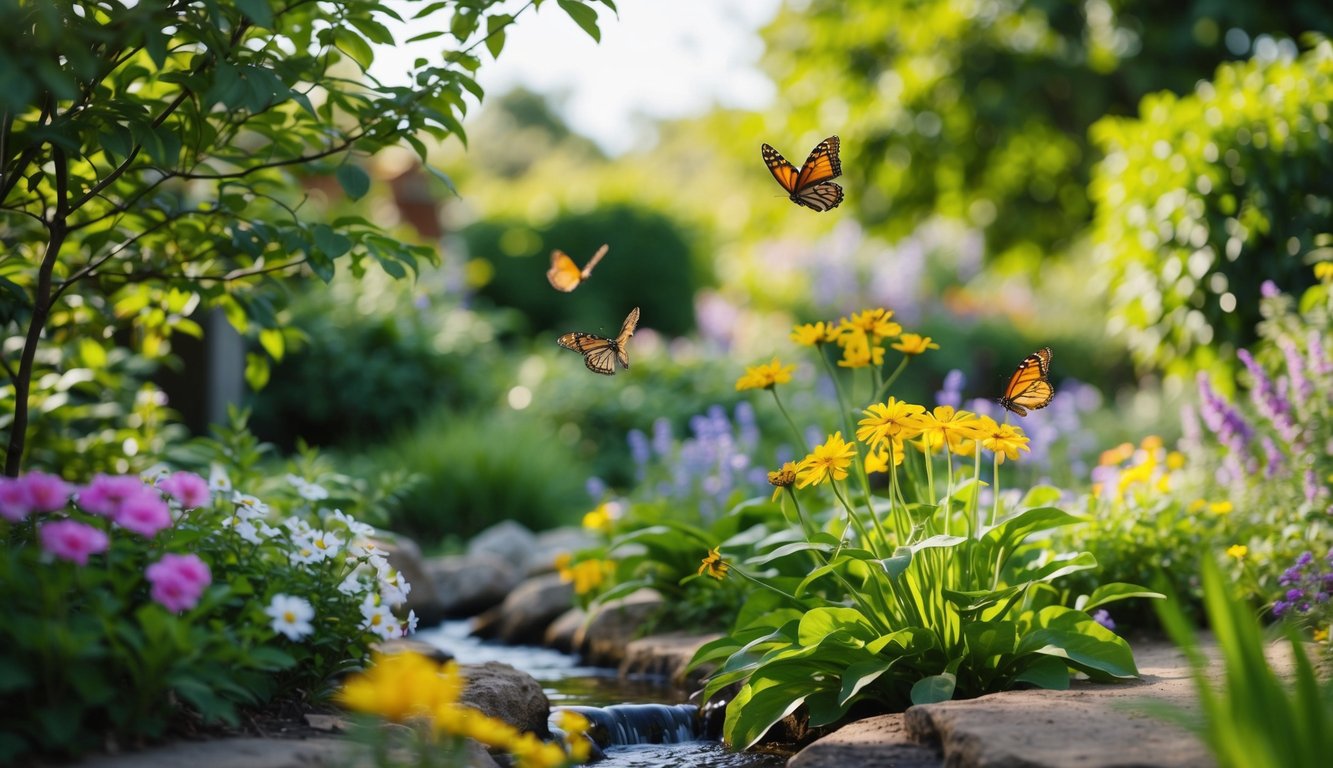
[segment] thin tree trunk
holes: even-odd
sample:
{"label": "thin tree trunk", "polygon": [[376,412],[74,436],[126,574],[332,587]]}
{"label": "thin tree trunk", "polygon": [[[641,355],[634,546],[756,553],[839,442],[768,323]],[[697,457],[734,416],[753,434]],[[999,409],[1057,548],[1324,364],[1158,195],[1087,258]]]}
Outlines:
{"label": "thin tree trunk", "polygon": [[64,151],[58,147],[53,147],[56,181],[56,207],[48,224],[49,240],[39,271],[33,298],[33,311],[14,382],[15,392],[14,418],[12,424],[4,471],[6,476],[17,477],[21,468],[28,422],[30,388],[36,352],[49,316],[54,268],[68,232],[68,210],[67,169]]}

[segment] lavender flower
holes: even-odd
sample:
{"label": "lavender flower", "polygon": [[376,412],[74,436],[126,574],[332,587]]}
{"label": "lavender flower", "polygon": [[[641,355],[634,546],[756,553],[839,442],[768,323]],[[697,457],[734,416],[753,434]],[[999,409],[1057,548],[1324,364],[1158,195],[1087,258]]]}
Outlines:
{"label": "lavender flower", "polygon": [[1307,356],[1309,364],[1308,368],[1312,375],[1327,376],[1333,373],[1333,360],[1327,353],[1324,346],[1324,335],[1317,329],[1311,328],[1307,338]]}
{"label": "lavender flower", "polygon": [[966,382],[966,378],[962,371],[955,369],[948,371],[944,379],[941,390],[937,392],[935,397],[938,404],[951,406],[956,409],[960,407],[962,400],[962,390]]}
{"label": "lavender flower", "polygon": [[1091,616],[1092,619],[1108,630],[1114,631],[1117,626],[1106,609],[1097,609]]}
{"label": "lavender flower", "polygon": [[1297,399],[1302,406],[1308,404],[1314,393],[1314,384],[1305,374],[1304,360],[1297,345],[1289,339],[1285,338],[1278,341],[1284,355],[1288,375],[1290,379],[1291,389]]}

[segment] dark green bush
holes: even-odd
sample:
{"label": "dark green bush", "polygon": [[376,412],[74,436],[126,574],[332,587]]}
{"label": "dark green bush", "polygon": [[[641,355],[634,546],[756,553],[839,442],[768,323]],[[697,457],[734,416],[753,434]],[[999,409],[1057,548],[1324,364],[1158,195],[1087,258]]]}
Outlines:
{"label": "dark green bush", "polygon": [[[536,229],[525,221],[481,221],[462,231],[470,257],[487,261],[492,268],[490,279],[478,292],[499,306],[519,308],[526,316],[533,332],[562,332],[576,330],[613,335],[632,306],[641,306],[644,325],[670,335],[682,335],[694,329],[693,295],[701,282],[691,267],[689,235],[677,223],[657,212],[618,204],[583,213],[570,213],[559,217],[544,229]],[[586,282],[570,295],[552,290],[545,276],[553,249],[564,250],[581,268],[603,242],[611,249]]]}
{"label": "dark green bush", "polygon": [[1103,280],[1112,288],[1113,326],[1123,334],[1139,362],[1175,370],[1231,359],[1235,349],[1253,343],[1262,282],[1270,280],[1287,293],[1297,293],[1314,282],[1306,259],[1333,227],[1333,113],[1333,45],[1323,40],[1296,59],[1270,58],[1220,66],[1213,81],[1200,84],[1191,95],[1155,94],[1142,100],[1139,118],[1106,118],[1094,125],[1092,138],[1106,156],[1097,168],[1091,191],[1096,204],[1095,236],[1106,268]]}

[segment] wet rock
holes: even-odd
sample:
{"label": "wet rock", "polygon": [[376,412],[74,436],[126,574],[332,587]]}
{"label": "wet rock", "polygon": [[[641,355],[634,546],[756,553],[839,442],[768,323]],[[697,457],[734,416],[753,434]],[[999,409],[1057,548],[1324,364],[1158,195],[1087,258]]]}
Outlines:
{"label": "wet rock", "polygon": [[446,616],[457,618],[474,616],[501,603],[510,592],[521,582],[522,574],[513,562],[492,554],[469,554],[434,558],[426,561],[425,570],[437,593]]}
{"label": "wet rock", "polygon": [[618,666],[625,657],[625,650],[629,643],[640,634],[646,622],[660,610],[663,603],[662,595],[654,590],[644,588],[618,599],[601,605],[592,610],[591,617],[574,635],[574,649],[590,664],[601,666]]}
{"label": "wet rock", "polygon": [[521,524],[512,520],[504,520],[478,533],[468,544],[467,553],[471,555],[491,555],[504,560],[514,566],[520,575],[526,575],[529,561],[536,548],[536,537],[531,531]]}
{"label": "wet rock", "polygon": [[376,537],[386,551],[390,566],[397,570],[411,587],[403,612],[404,616],[408,610],[414,611],[421,623],[427,625],[437,623],[446,617],[446,607],[437,590],[434,581],[428,574],[421,550],[414,540],[401,535],[379,532]]}
{"label": "wet rock", "polygon": [[532,732],[542,738],[550,737],[547,721],[550,708],[549,702],[539,682],[529,675],[503,663],[488,662],[480,665],[463,665],[459,670],[467,682],[459,701],[489,716],[506,721],[520,730]]}
{"label": "wet rock", "polygon": [[563,613],[548,626],[544,634],[543,645],[565,653],[573,653],[575,636],[586,621],[587,615],[581,607],[573,607]]}
{"label": "wet rock", "polygon": [[373,651],[386,655],[397,653],[416,653],[438,663],[443,663],[453,659],[454,655],[448,651],[432,644],[410,638],[394,638],[373,643],[371,647]]}
{"label": "wet rock", "polygon": [[512,644],[538,644],[542,642],[546,628],[557,618],[572,607],[574,595],[572,585],[553,572],[526,580],[507,596],[501,604],[478,617],[474,622],[473,635]]}
{"label": "wet rock", "polygon": [[719,634],[701,635],[679,632],[650,636],[633,640],[626,646],[624,659],[619,666],[619,673],[623,678],[642,675],[659,677],[682,689],[689,690],[701,688],[709,670],[707,667],[687,672],[686,668],[699,647],[719,637]]}
{"label": "wet rock", "polygon": [[852,723],[810,744],[788,761],[787,768],[845,768],[850,765],[862,768],[940,768],[945,764],[936,749],[913,742],[908,736],[901,713],[869,718]]}

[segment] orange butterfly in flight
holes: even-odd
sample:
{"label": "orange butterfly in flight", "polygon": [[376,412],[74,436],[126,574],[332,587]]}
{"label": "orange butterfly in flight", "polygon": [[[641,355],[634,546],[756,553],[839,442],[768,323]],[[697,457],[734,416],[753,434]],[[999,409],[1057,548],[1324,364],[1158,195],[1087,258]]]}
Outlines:
{"label": "orange butterfly in flight", "polygon": [[1003,395],[999,400],[999,404],[1008,410],[1020,416],[1024,416],[1031,410],[1044,408],[1050,403],[1054,395],[1054,389],[1048,378],[1052,352],[1049,347],[1042,347],[1024,359],[1011,377]]}
{"label": "orange butterfly in flight", "polygon": [[769,144],[762,144],[762,157],[773,176],[788,193],[793,202],[820,212],[835,208],[843,201],[844,193],[840,186],[830,181],[841,175],[841,165],[839,157],[840,138],[835,135],[826,139],[814,148],[799,171]]}
{"label": "orange butterfly in flight", "polygon": [[546,274],[552,287],[561,292],[571,292],[590,276],[593,269],[609,250],[609,245],[603,244],[595,253],[584,268],[580,270],[572,259],[558,248],[551,253],[551,265]]}
{"label": "orange butterfly in flight", "polygon": [[635,306],[625,319],[618,335],[615,339],[604,338],[590,333],[572,332],[561,335],[556,341],[560,346],[579,352],[584,356],[585,366],[592,372],[607,375],[614,375],[616,360],[624,369],[630,369],[626,346],[637,326],[641,310]]}

